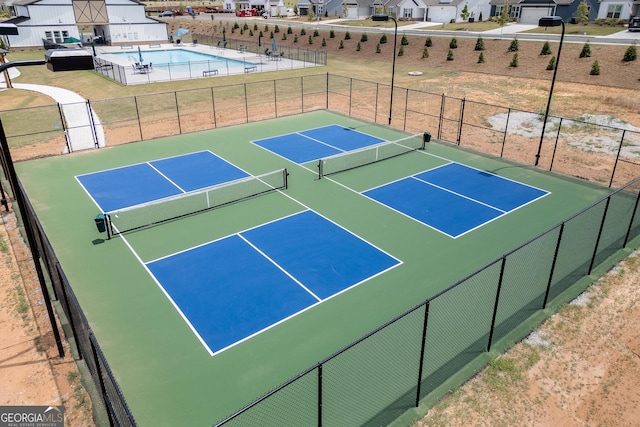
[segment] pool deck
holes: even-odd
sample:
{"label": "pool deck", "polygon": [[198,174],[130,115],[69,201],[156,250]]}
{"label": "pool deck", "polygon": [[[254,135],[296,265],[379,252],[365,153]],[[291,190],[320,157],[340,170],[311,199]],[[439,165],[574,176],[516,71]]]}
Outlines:
{"label": "pool deck", "polygon": [[[142,44],[130,47],[118,46],[104,46],[96,47],[96,51],[99,57],[125,68],[127,84],[141,84],[154,82],[200,78],[205,78],[247,73],[276,71],[320,66],[318,64],[290,59],[285,57],[270,57],[262,53],[257,53],[201,44],[166,44]],[[243,62],[244,65],[230,66],[223,63],[208,66],[206,61],[190,63],[195,66],[185,67],[185,62],[182,67],[174,66],[170,67],[166,64],[155,64],[151,67],[136,67],[139,46],[141,52],[156,50],[175,50],[179,49],[211,55],[222,58]],[[122,53],[127,51],[131,55],[109,55],[113,53]]]}

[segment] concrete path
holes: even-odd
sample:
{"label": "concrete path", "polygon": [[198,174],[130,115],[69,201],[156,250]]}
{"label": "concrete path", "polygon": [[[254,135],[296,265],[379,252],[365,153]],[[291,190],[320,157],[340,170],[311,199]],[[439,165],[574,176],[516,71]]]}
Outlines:
{"label": "concrete path", "polygon": [[[96,114],[90,107],[86,100],[75,92],[57,87],[31,84],[13,83],[12,86],[17,89],[27,90],[42,93],[52,98],[59,104],[60,104],[65,123],[67,145],[64,152],[84,150],[99,147],[104,147],[106,144],[104,130]],[[20,75],[19,70],[15,68],[9,68],[10,78],[12,79]],[[3,76],[0,73],[0,88],[6,88],[6,83]]]}

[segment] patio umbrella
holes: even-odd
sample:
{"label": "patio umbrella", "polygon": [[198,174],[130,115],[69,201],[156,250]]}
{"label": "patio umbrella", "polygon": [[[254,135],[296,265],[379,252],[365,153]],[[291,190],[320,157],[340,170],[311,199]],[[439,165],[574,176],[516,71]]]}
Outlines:
{"label": "patio umbrella", "polygon": [[179,28],[174,32],[174,37],[180,37],[188,33],[189,33],[189,29]]}
{"label": "patio umbrella", "polygon": [[143,59],[141,50],[140,46],[138,46],[139,60],[141,64],[143,61]]}
{"label": "patio umbrella", "polygon": [[272,41],[272,51],[277,51],[277,45],[275,37]]}

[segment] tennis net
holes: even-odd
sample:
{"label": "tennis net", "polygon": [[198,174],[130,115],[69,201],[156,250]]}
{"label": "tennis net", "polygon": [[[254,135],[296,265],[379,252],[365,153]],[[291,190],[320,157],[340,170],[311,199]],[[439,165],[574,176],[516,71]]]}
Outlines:
{"label": "tennis net", "polygon": [[111,235],[121,234],[188,216],[260,195],[271,191],[284,189],[288,188],[288,173],[286,168],[257,176],[247,177],[206,188],[137,205],[104,213]]}
{"label": "tennis net", "polygon": [[318,175],[319,179],[325,176],[352,169],[408,153],[417,150],[423,150],[430,137],[427,133],[408,136],[395,141],[389,141],[366,147],[338,154],[319,160],[318,165]]}

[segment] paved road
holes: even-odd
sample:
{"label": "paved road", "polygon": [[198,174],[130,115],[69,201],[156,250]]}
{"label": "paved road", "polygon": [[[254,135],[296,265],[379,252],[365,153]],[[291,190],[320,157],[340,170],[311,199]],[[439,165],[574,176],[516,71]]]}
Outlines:
{"label": "paved road", "polygon": [[[415,35],[445,36],[462,38],[466,37],[475,38],[479,36],[495,38],[513,39],[515,35],[521,40],[559,40],[559,35],[542,33],[536,34],[522,32],[535,28],[535,25],[517,24],[509,24],[501,28],[482,32],[438,30],[434,27],[440,27],[440,23],[421,22],[414,24],[402,26],[398,29],[402,34]],[[229,13],[217,13],[215,14],[201,14],[194,17],[188,16],[179,16],[164,19],[165,21],[176,20],[203,20],[212,22],[212,25],[221,21],[235,21],[260,22],[274,24],[285,24],[295,28],[307,27],[330,30],[329,29],[353,30],[360,31],[365,27],[356,26],[335,25],[342,19],[325,19],[320,21],[306,22],[288,20],[284,18],[270,18],[266,19],[259,17],[239,18]],[[606,36],[565,35],[565,42],[607,44],[629,44],[640,40],[640,32],[630,32],[626,29],[619,32]],[[396,28],[380,28],[366,27],[366,32],[373,33],[393,32]],[[571,28],[573,24],[568,24],[566,28]]]}

